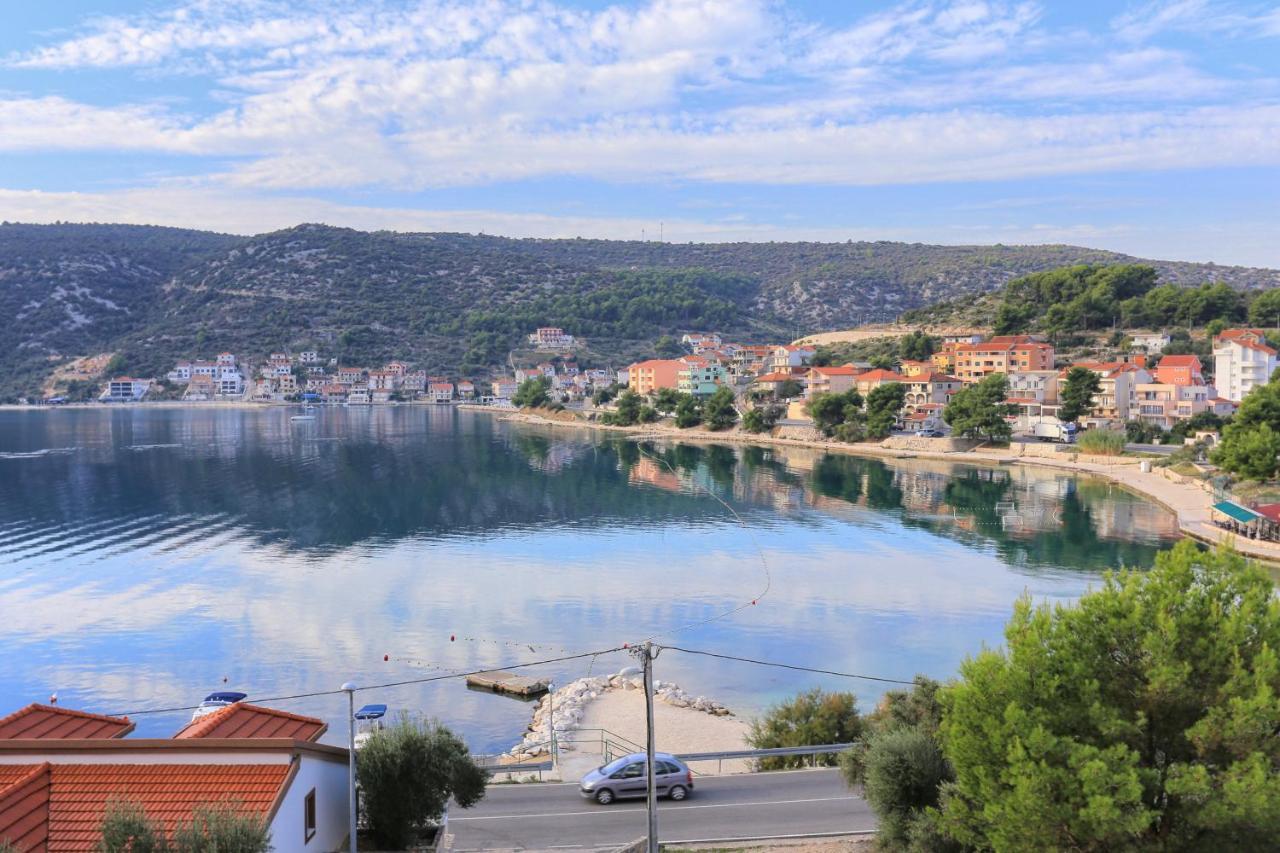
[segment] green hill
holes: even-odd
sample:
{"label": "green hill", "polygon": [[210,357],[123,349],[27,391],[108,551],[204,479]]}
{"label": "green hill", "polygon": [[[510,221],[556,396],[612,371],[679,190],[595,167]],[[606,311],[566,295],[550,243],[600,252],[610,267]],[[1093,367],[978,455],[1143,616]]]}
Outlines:
{"label": "green hill", "polygon": [[[527,332],[539,325],[558,325],[588,341],[582,360],[613,366],[650,353],[658,336],[711,327],[745,339],[784,340],[804,333],[886,319],[949,298],[971,303],[1022,275],[1078,263],[1124,263],[1129,257],[1070,246],[933,246],[882,242],[689,244],[592,240],[512,239],[480,235],[371,233],[311,224],[248,238],[179,229],[109,225],[26,225],[0,224],[0,306],[14,321],[0,341],[0,400],[35,392],[48,372],[73,356],[118,351],[115,369],[160,376],[177,360],[229,350],[253,360],[273,351],[312,348],[350,363],[371,364],[397,356],[437,373],[480,375],[500,368]],[[1280,285],[1277,271],[1149,261],[1163,282],[1186,285],[1221,280],[1240,290]]]}

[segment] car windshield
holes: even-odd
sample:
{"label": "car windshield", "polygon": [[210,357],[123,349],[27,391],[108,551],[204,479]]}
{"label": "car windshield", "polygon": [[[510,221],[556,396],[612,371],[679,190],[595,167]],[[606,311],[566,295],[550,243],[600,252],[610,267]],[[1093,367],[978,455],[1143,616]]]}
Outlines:
{"label": "car windshield", "polygon": [[629,763],[628,757],[622,757],[598,768],[598,772],[609,775],[621,769]]}

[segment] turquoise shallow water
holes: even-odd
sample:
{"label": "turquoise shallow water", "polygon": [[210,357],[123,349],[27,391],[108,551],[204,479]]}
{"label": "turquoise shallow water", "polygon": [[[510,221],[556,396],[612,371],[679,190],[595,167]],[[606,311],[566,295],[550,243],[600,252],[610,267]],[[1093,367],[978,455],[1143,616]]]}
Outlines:
{"label": "turquoise shallow water", "polygon": [[[886,677],[950,676],[965,655],[998,642],[1013,599],[1025,592],[1042,601],[1071,600],[1115,565],[1146,565],[1178,536],[1166,511],[1101,481],[1023,467],[987,469],[916,460],[887,463],[812,451],[634,443],[588,432],[524,427],[440,406],[323,410],[315,423],[291,423],[289,409],[204,410],[132,409],[0,413],[0,714],[56,693],[65,706],[108,712],[181,707],[220,687],[271,697],[333,689],[346,680],[371,685],[606,648],[651,636],[683,646]],[[809,685],[853,689],[869,707],[884,686],[669,653],[659,659],[657,674],[748,714]],[[507,747],[529,720],[527,706],[447,681],[375,690],[358,698],[439,716],[482,752]],[[560,681],[629,664],[617,654],[541,668]],[[278,702],[279,707],[327,717],[340,732],[345,698],[329,696]],[[137,715],[138,735],[165,736],[181,726],[189,711]],[[728,618],[712,618],[759,596],[767,584],[769,593]]]}

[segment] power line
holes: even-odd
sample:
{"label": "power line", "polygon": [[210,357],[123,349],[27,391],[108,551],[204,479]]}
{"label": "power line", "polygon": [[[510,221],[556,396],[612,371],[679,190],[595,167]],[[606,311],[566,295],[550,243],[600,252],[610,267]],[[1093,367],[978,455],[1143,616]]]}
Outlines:
{"label": "power line", "polygon": [[[592,658],[625,650],[626,645],[612,648],[508,665],[415,678],[358,687],[355,692],[371,691],[409,685],[427,683],[479,674],[497,669],[510,670],[532,667],[591,657]],[[347,691],[334,689],[271,697],[251,697],[245,701],[256,703],[269,703],[342,694]],[[196,710],[200,705],[136,710],[112,713],[108,716],[123,716],[132,717],[146,715]]]}
{"label": "power line", "polygon": [[917,680],[905,680],[860,674],[836,671],[770,661],[766,661],[738,656],[700,650],[690,649],[672,646],[660,646],[660,648],[691,654],[764,666],[856,679],[904,685],[911,685],[918,684]]}

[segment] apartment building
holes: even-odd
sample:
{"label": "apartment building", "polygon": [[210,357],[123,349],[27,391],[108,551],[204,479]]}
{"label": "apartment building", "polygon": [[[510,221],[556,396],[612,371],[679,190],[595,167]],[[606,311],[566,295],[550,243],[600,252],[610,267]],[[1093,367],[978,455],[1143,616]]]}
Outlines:
{"label": "apartment building", "polygon": [[1055,353],[1053,345],[1033,340],[1030,336],[1019,335],[1015,336],[997,336],[983,343],[954,345],[954,376],[967,383],[977,382],[995,373],[1007,374],[1019,371],[1051,370],[1054,366]]}
{"label": "apartment building", "polygon": [[1253,389],[1268,382],[1277,365],[1277,351],[1268,345],[1261,329],[1227,329],[1213,339],[1214,371],[1215,387],[1223,398],[1238,403]]}

